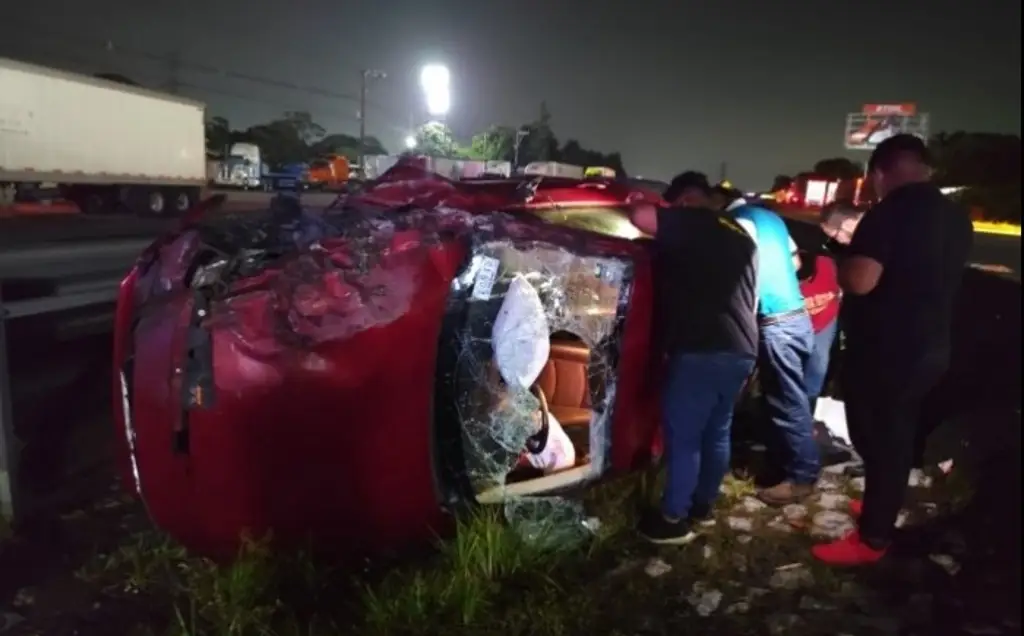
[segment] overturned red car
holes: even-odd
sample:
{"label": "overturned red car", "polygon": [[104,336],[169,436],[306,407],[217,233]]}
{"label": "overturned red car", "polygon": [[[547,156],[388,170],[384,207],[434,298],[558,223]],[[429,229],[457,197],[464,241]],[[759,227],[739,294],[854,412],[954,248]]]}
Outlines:
{"label": "overturned red car", "polygon": [[[413,544],[446,530],[456,507],[538,498],[649,463],[657,429],[657,384],[650,376],[652,289],[648,249],[621,211],[632,201],[658,195],[620,183],[552,179],[453,182],[400,166],[361,193],[343,197],[325,211],[304,210],[296,200],[278,199],[270,210],[232,214],[196,213],[179,231],[155,241],[123,282],[117,310],[114,384],[125,481],[140,495],[155,523],[197,553],[230,555],[243,534],[272,536],[286,545],[304,542],[352,553]],[[552,464],[532,460],[554,434],[572,446]]]}

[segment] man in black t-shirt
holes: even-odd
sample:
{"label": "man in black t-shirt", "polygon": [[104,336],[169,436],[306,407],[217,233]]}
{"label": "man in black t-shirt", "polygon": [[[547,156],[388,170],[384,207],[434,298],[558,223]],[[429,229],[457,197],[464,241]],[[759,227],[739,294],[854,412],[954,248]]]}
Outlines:
{"label": "man in black t-shirt", "polygon": [[649,205],[637,208],[631,217],[635,226],[655,238],[654,276],[656,296],[655,315],[656,353],[665,357],[667,369],[662,401],[667,477],[661,508],[644,516],[639,529],[644,537],[657,544],[684,544],[693,538],[692,522],[708,518],[730,461],[730,434],[734,403],[755,364],[758,344],[756,313],[756,248],[752,239],[735,221],[708,208],[710,188],[706,178],[698,173],[683,173],[672,182],[664,197],[674,207],[658,208]]}
{"label": "man in black t-shirt", "polygon": [[845,292],[844,329],[847,344],[841,379],[848,426],[854,445],[863,459],[866,485],[863,506],[854,501],[852,512],[860,515],[858,531],[839,541],[813,548],[817,559],[840,566],[871,563],[883,557],[900,510],[913,460],[917,422],[924,396],[938,383],[949,364],[953,304],[971,248],[973,231],[967,212],[947,198],[930,182],[929,153],[923,141],[911,135],[896,135],[879,144],[870,158],[868,169],[880,201],[861,219],[839,268],[839,281]]}

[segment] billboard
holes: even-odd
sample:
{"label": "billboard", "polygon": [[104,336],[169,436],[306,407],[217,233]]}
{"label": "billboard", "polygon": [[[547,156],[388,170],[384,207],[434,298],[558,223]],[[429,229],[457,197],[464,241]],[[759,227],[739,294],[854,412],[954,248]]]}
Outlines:
{"label": "billboard", "polygon": [[844,137],[844,148],[851,150],[871,150],[884,140],[896,134],[908,133],[927,139],[929,119],[928,114],[918,112],[916,105],[911,102],[901,104],[865,104],[861,111],[847,115]]}

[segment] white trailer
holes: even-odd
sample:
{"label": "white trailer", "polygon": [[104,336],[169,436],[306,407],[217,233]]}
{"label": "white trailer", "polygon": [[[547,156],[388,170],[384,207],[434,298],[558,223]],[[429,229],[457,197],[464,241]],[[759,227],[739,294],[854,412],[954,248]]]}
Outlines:
{"label": "white trailer", "polygon": [[564,178],[580,179],[584,178],[584,167],[556,162],[532,162],[525,167],[522,174],[534,176],[565,177]]}
{"label": "white trailer", "polygon": [[182,213],[194,204],[207,180],[204,104],[137,87],[2,58],[0,58],[0,182],[26,188],[42,183],[57,183],[62,198],[69,199],[87,214],[127,210],[141,215],[158,216]]}

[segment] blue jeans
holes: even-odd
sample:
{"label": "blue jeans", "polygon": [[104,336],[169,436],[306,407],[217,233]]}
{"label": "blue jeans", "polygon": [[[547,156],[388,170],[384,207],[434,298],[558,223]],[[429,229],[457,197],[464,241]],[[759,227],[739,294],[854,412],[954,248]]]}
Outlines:
{"label": "blue jeans", "polygon": [[798,314],[775,323],[762,325],[760,331],[760,381],[768,414],[788,453],[784,468],[786,480],[799,484],[815,484],[820,471],[820,458],[818,448],[813,437],[813,420],[808,397],[805,373],[814,345],[814,335],[809,316]]}
{"label": "blue jeans", "polygon": [[729,352],[679,353],[669,357],[667,380],[663,395],[664,438],[667,476],[662,505],[663,514],[672,518],[685,518],[694,504],[710,506],[716,498],[730,462],[730,434],[734,404],[755,363],[752,358]]}
{"label": "blue jeans", "polygon": [[804,377],[810,410],[813,416],[816,403],[822,392],[829,367],[831,349],[837,332],[838,320],[833,319],[822,331],[814,334],[813,348],[805,367]]}

